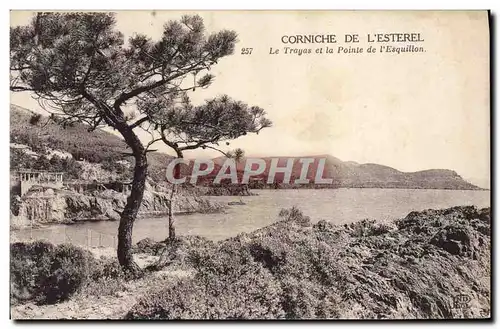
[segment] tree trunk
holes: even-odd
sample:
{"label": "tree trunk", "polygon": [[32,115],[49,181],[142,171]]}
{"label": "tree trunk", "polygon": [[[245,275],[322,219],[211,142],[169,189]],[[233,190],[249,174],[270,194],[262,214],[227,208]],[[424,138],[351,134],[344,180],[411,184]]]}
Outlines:
{"label": "tree trunk", "polygon": [[173,212],[174,198],[176,191],[176,184],[172,184],[171,194],[170,194],[168,218],[169,222],[169,240],[174,240],[176,237],[176,233],[174,223],[175,220]]}
{"label": "tree trunk", "polygon": [[[173,211],[174,201],[175,196],[177,192],[177,186],[176,184],[172,184],[171,195],[170,193],[169,210],[168,214],[169,224],[169,240],[174,240],[176,237],[176,233],[174,223],[175,225],[175,220]],[[179,179],[181,175],[180,164],[179,165],[178,163],[174,169],[174,178]],[[183,153],[179,149],[175,149],[178,158],[183,158]]]}
{"label": "tree trunk", "polygon": [[142,270],[134,261],[132,253],[132,238],[133,226],[143,199],[147,174],[147,163],[146,150],[137,136],[130,128],[126,127],[119,130],[132,150],[135,158],[135,164],[131,191],[124,209],[121,215],[118,231],[118,247],[117,254],[120,265],[131,274],[136,277],[142,275]]}

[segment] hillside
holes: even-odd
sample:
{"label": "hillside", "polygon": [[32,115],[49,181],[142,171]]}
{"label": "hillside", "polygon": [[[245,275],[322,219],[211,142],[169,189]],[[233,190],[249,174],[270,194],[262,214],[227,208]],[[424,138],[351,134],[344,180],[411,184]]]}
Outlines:
{"label": "hillside", "polygon": [[[319,159],[326,158],[326,161],[323,178],[333,178],[333,187],[340,188],[398,188],[421,189],[445,189],[468,190],[475,190],[480,188],[466,181],[454,171],[445,169],[433,169],[414,172],[403,172],[387,166],[372,163],[362,164],[351,161],[343,161],[331,155],[320,155],[316,156],[306,156],[315,159],[314,163],[310,165],[307,176],[308,179],[313,180],[317,170]],[[301,165],[298,161],[299,157],[291,157],[295,160],[290,181],[300,177],[301,169]],[[264,157],[266,164],[266,170],[260,176],[263,178],[267,178],[272,157]],[[224,156],[214,159],[218,166],[214,170],[213,174],[216,174],[225,160]],[[237,165],[237,171],[243,171],[245,166],[246,159],[242,158]],[[286,166],[286,157],[279,157],[278,166]],[[276,179],[279,183],[283,181],[283,174],[277,173]]]}
{"label": "hillside", "polygon": [[[11,135],[11,142],[30,146],[31,150],[38,151],[48,148],[70,153],[75,160],[85,160],[91,163],[114,163],[120,160],[126,159],[131,162],[130,157],[124,156],[123,152],[129,152],[126,145],[120,137],[100,129],[89,133],[86,126],[82,124],[77,124],[64,128],[53,122],[46,123],[46,116],[34,124],[29,122],[35,113],[15,105],[11,105],[10,131]],[[403,172],[390,167],[372,163],[361,164],[351,161],[343,161],[331,155],[309,156],[316,160],[308,170],[307,178],[313,180],[316,174],[317,165],[320,158],[327,158],[323,178],[333,178],[333,184],[323,187],[346,188],[390,188],[474,190],[480,188],[466,181],[454,171],[443,169],[433,169],[414,172]],[[156,181],[163,180],[165,176],[165,168],[172,157],[164,153],[158,152],[148,153],[151,177]],[[207,181],[211,181],[215,177],[226,158],[220,157],[214,159],[216,165],[214,170]],[[292,173],[292,181],[300,176],[301,164],[295,161]],[[266,169],[260,177],[267,178],[272,157],[265,157]],[[246,158],[237,163],[238,176],[241,177],[241,173],[244,169]],[[280,157],[279,166],[285,166],[287,157]],[[276,181],[282,184],[283,174],[277,173]],[[186,175],[190,172],[184,168],[182,172]],[[301,157],[294,157],[297,161]]]}
{"label": "hillside", "polygon": [[[10,105],[10,142],[29,146],[34,153],[44,154],[48,148],[69,153],[76,160],[84,160],[91,163],[113,163],[120,160],[126,160],[133,163],[132,158],[122,153],[130,152],[122,139],[118,136],[108,132],[98,129],[92,132],[87,131],[87,126],[77,123],[64,128],[52,121],[48,121],[48,116],[42,116],[36,123],[32,118],[37,115],[29,110],[13,104]],[[172,156],[162,153],[149,153],[148,158],[150,165],[150,172],[155,176],[163,175],[163,170]]]}

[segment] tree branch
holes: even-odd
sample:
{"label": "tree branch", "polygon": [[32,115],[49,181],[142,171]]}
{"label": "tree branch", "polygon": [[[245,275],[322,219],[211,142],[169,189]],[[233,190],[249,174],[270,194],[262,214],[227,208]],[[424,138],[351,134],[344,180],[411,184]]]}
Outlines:
{"label": "tree branch", "polygon": [[25,87],[15,86],[10,86],[10,91],[35,91],[35,89]]}
{"label": "tree branch", "polygon": [[205,55],[204,58],[188,67],[178,69],[175,74],[172,75],[167,78],[163,77],[163,78],[150,85],[145,85],[137,88],[127,93],[121,93],[114,103],[113,107],[115,108],[119,107],[128,100],[139,95],[140,94],[154,89],[162,85],[187,74],[198,66],[203,64],[207,59],[208,55]]}
{"label": "tree branch", "polygon": [[170,147],[175,151],[178,158],[183,158],[183,154],[179,147],[178,148],[178,144],[170,141],[166,138],[163,128],[160,132],[161,136],[161,140],[168,146]]}
{"label": "tree branch", "polygon": [[195,144],[189,145],[188,145],[178,148],[182,151],[187,150],[191,150],[196,149],[205,144],[211,142],[209,141],[200,141]]}
{"label": "tree branch", "polygon": [[149,151],[149,147],[156,142],[162,140],[162,138],[155,138],[157,139],[152,139],[146,146],[145,148],[147,153],[148,152],[156,151],[157,150],[153,150]]}
{"label": "tree branch", "polygon": [[225,156],[229,158],[230,157],[229,153],[227,153],[215,147],[209,146],[210,145],[206,145],[203,147],[210,149],[212,149],[219,152]]}
{"label": "tree branch", "polygon": [[139,126],[143,123],[149,120],[149,116],[146,116],[144,117],[140,119],[139,119],[135,122],[129,126],[132,130],[133,129]]}
{"label": "tree branch", "polygon": [[120,106],[128,100],[142,93],[156,88],[160,86],[166,82],[166,80],[162,79],[150,85],[147,85],[139,87],[127,93],[123,93],[118,97],[114,103],[115,108]]}

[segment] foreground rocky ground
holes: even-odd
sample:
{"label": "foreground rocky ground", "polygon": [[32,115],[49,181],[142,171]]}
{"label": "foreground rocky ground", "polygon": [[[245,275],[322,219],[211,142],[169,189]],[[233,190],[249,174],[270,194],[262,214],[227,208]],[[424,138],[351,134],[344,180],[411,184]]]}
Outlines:
{"label": "foreground rocky ground", "polygon": [[[38,305],[32,302],[17,305],[11,308],[11,317],[14,319],[119,319],[123,318],[130,308],[134,306],[144,294],[156,287],[164,285],[170,280],[185,277],[191,275],[190,270],[176,269],[168,269],[148,275],[142,279],[134,281],[118,280],[111,280],[102,284],[97,284],[92,287],[87,287],[67,301],[55,304],[45,305]],[[146,254],[138,254],[135,258],[140,265],[145,266],[150,265],[158,257],[152,257]],[[93,250],[97,254],[106,254],[106,257],[114,257],[115,251],[110,248],[103,250]]]}
{"label": "foreground rocky ground", "polygon": [[309,218],[294,208],[282,211],[278,222],[254,232],[216,243],[197,237],[184,237],[176,241],[157,242],[145,240],[138,243],[136,258],[146,270],[145,278],[133,281],[110,277],[104,285],[84,285],[67,300],[51,305],[38,305],[31,301],[18,302],[11,309],[13,318],[126,318],[130,319],[249,318],[347,318],[355,319],[484,318],[490,317],[490,208],[478,210],[474,207],[455,207],[450,209],[413,212],[402,219],[386,224],[364,221],[348,225],[336,226],[324,221],[312,225]]}

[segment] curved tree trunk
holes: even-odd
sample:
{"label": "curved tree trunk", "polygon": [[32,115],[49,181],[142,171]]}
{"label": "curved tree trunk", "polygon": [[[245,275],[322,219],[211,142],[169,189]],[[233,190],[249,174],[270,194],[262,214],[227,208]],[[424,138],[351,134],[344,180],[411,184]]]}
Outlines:
{"label": "curved tree trunk", "polygon": [[141,268],[135,262],[132,253],[132,236],[133,226],[143,199],[147,174],[147,163],[146,150],[137,136],[128,126],[119,130],[132,150],[135,160],[134,172],[131,191],[124,209],[121,215],[118,231],[118,247],[117,252],[118,260],[121,266],[135,276],[140,276],[142,272]]}

